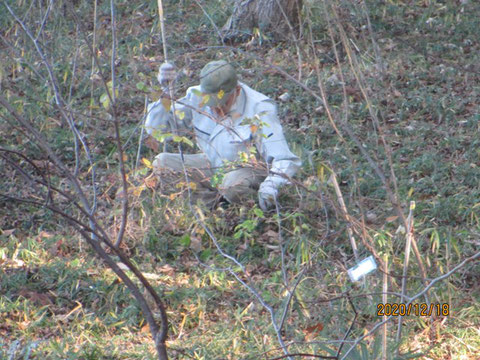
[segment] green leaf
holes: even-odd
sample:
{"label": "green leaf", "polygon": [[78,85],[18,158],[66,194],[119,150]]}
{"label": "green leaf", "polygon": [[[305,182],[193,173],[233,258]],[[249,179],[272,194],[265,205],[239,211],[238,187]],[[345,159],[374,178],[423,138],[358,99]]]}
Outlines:
{"label": "green leaf", "polygon": [[194,143],[192,141],[185,137],[182,137],[182,142],[183,142],[191,147],[194,147]]}
{"label": "green leaf", "polygon": [[254,230],[257,224],[256,223],[254,220],[245,220],[243,224],[244,228],[250,232]]}
{"label": "green leaf", "polygon": [[141,91],[146,91],[147,89],[147,88],[146,84],[142,81],[141,81],[136,84],[136,88]]}
{"label": "green leaf", "polygon": [[175,111],[175,112],[179,119],[182,120],[185,118],[185,112],[178,110]]}
{"label": "green leaf", "polygon": [[158,130],[154,130],[156,131],[153,131],[152,135],[156,140],[160,142],[164,142],[167,138],[173,136],[173,134],[169,133],[162,133],[162,132]]}
{"label": "green leaf", "polygon": [[181,142],[186,144],[192,147],[194,146],[193,142],[190,140],[188,138],[175,135],[173,137],[173,141],[177,143],[179,143]]}
{"label": "green leaf", "polygon": [[191,240],[190,235],[188,234],[184,234],[179,241],[182,246],[186,247],[190,246]]}
{"label": "green leaf", "polygon": [[137,169],[136,175],[139,175],[144,176],[148,173],[149,169],[147,167],[143,167],[145,168],[142,168],[138,170]]}
{"label": "green leaf", "polygon": [[200,259],[203,261],[205,261],[210,257],[212,252],[211,249],[206,249],[202,251],[200,255]]}
{"label": "green leaf", "polygon": [[257,208],[254,208],[253,213],[254,211],[254,213],[257,217],[262,218],[264,217],[264,213],[261,209]]}

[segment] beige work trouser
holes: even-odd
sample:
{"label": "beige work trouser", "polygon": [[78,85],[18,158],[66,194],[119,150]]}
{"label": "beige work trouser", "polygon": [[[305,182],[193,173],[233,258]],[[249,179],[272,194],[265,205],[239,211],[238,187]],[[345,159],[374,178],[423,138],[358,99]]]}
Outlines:
{"label": "beige work trouser", "polygon": [[[211,178],[214,174],[210,163],[205,154],[184,154],[184,164],[189,176],[189,180],[197,184],[196,188],[192,193],[194,199],[201,199],[208,205],[213,205],[218,199],[220,194],[231,203],[240,203],[248,199],[256,199],[257,191],[260,185],[266,177],[267,173],[265,169],[255,169],[250,167],[240,168],[227,172],[224,176],[220,185],[216,188],[211,185]],[[161,153],[155,157],[153,164],[154,170],[159,177],[164,191],[168,192],[175,189],[178,191],[177,184],[185,181],[183,166],[180,154],[176,153]]]}

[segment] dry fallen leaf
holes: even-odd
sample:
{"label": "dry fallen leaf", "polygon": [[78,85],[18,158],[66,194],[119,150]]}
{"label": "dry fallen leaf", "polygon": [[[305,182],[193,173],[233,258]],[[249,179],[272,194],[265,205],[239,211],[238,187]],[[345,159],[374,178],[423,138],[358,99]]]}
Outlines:
{"label": "dry fallen leaf", "polygon": [[190,247],[193,251],[198,252],[200,252],[202,249],[202,242],[200,237],[195,236],[191,236],[190,243]]}
{"label": "dry fallen leaf", "polygon": [[158,152],[160,148],[160,142],[151,136],[150,136],[145,139],[144,143],[147,147],[155,152]]}
{"label": "dry fallen leaf", "polygon": [[397,218],[398,220],[398,216],[391,216],[386,218],[386,222],[392,222],[396,220]]}
{"label": "dry fallen leaf", "polygon": [[13,232],[17,229],[7,229],[9,230],[4,230],[0,232],[0,235],[9,236],[13,234]]}
{"label": "dry fallen leaf", "polygon": [[161,273],[165,274],[169,276],[174,276],[175,272],[175,268],[168,264],[166,264],[158,268],[158,271]]}
{"label": "dry fallen leaf", "polygon": [[150,189],[154,189],[156,187],[158,180],[159,179],[155,176],[150,176],[144,179],[144,181],[145,185]]}
{"label": "dry fallen leaf", "polygon": [[147,335],[150,331],[150,329],[148,323],[146,324],[141,328],[140,332],[143,333],[147,333]]}
{"label": "dry fallen leaf", "polygon": [[41,306],[45,306],[53,304],[52,303],[52,302],[48,295],[41,293],[40,293],[26,289],[21,289],[18,293],[18,295],[23,297]]}
{"label": "dry fallen leaf", "polygon": [[314,325],[306,328],[303,331],[306,337],[310,338],[310,339],[315,337],[319,335],[320,332],[322,331],[324,327],[322,323],[318,323]]}

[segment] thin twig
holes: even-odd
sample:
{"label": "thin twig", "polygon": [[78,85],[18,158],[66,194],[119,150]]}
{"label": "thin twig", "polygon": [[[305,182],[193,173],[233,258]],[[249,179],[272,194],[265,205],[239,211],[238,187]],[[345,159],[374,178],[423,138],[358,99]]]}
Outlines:
{"label": "thin twig", "polygon": [[168,62],[167,49],[166,37],[164,21],[164,16],[163,5],[162,0],[157,0],[158,2],[158,8],[161,32],[162,41],[164,56],[164,62]]}
{"label": "thin twig", "polygon": [[78,55],[79,51],[79,47],[77,42],[78,38],[78,32],[79,28],[77,24],[76,26],[75,41],[75,53],[73,61],[73,65],[71,79],[69,88],[68,97],[67,103],[70,104],[71,102],[72,95],[75,78],[76,74],[77,64]]}
{"label": "thin twig", "polygon": [[38,40],[39,37],[43,31],[45,25],[51,9],[53,2],[53,0],[50,0],[49,4],[48,5],[44,16],[39,30],[38,31],[36,37],[35,35],[35,40]]}
{"label": "thin twig", "polygon": [[279,0],[275,0],[277,5],[279,8],[283,16],[286,23],[290,30],[290,35],[292,36],[295,47],[296,47],[298,67],[298,81],[301,81],[302,77],[302,55],[300,50],[299,41],[295,33],[295,30],[292,25]]}
{"label": "thin twig", "polygon": [[356,262],[358,263],[359,259],[358,250],[351,226],[350,217],[347,210],[339,185],[336,178],[335,172],[332,169],[330,180],[334,187],[337,197],[339,203],[344,217],[347,222],[347,231],[349,238],[353,251]]}
{"label": "thin twig", "polygon": [[211,17],[208,13],[204,8],[199,0],[194,0],[195,2],[200,8],[204,14],[210,22],[214,28],[223,46],[224,44],[225,46],[224,38],[221,33],[220,31]]}
{"label": "thin twig", "polygon": [[338,359],[337,357],[333,356],[326,356],[313,354],[303,353],[289,353],[282,356],[268,359],[271,360],[278,360],[290,357],[308,357],[324,359]]}
{"label": "thin twig", "polygon": [[[383,293],[382,300],[383,304],[387,304],[388,300],[388,293],[387,295],[388,289],[388,255],[384,255],[384,263],[383,286]],[[382,340],[382,360],[387,360],[387,337],[388,325],[386,322],[383,327]],[[387,316],[385,313],[383,319],[386,320]],[[403,301],[403,294],[404,296],[403,292],[401,298]]]}
{"label": "thin twig", "polygon": [[[38,42],[33,36],[31,32],[26,25],[22,22],[5,1],[2,2],[12,16],[31,40],[45,67],[49,75],[49,78],[54,95],[56,104],[63,118],[67,123],[73,134],[75,148],[76,166],[75,171],[71,178],[69,179],[82,197],[83,204],[88,211],[93,211],[94,209],[89,204],[76,178],[77,178],[76,174],[78,170],[79,162],[79,158],[78,141],[82,144],[91,167],[92,169],[96,166],[91,157],[88,145],[81,136],[77,128],[72,113],[67,112],[67,107],[60,93],[58,83],[51,66]],[[39,132],[33,129],[33,128],[30,124],[27,128],[39,141],[41,138],[41,143],[44,148],[45,149],[49,147]],[[20,118],[9,104],[7,100],[3,97],[2,101],[8,105],[9,109],[8,111],[18,119]],[[92,170],[92,178],[94,197],[96,193],[95,180],[95,172]],[[65,166],[56,155],[54,157],[59,167]]]}
{"label": "thin twig", "polygon": [[[404,297],[406,293],[407,273],[409,261],[411,245],[413,236],[413,211],[415,207],[415,202],[411,201],[410,204],[409,214],[407,218],[406,240],[405,249],[402,279],[402,284],[401,293],[402,295],[401,300],[402,304],[404,301]],[[402,327],[403,317],[401,314],[398,321],[398,326],[396,338],[396,342],[399,343],[401,338]],[[398,355],[398,347],[396,351]]]}
{"label": "thin twig", "polygon": [[147,106],[148,100],[147,96],[145,96],[144,109],[144,113],[142,117],[142,122],[138,144],[137,153],[135,162],[134,171],[136,172],[137,167],[140,160],[142,146],[144,135],[147,110]]}
{"label": "thin twig", "polygon": [[40,132],[37,131],[30,122],[17,113],[15,109],[13,108],[2,94],[0,94],[0,102],[11,115],[25,128],[28,135],[32,140],[37,142],[40,147],[47,153],[49,157],[66,177],[67,177],[72,186],[81,200],[83,205],[87,212],[90,212],[90,206],[86,197],[77,179],[68,169],[53,150],[50,147]]}
{"label": "thin twig", "polygon": [[[288,278],[286,266],[285,261],[285,245],[283,240],[282,231],[281,219],[280,208],[278,202],[277,196],[275,195],[273,196],[277,220],[278,234],[279,244],[281,252],[281,268],[284,285],[288,292],[290,292],[289,289]],[[270,166],[269,167],[267,163],[269,174],[270,176]]]}
{"label": "thin twig", "polygon": [[[124,153],[122,147],[120,132],[120,124],[116,108],[117,107],[116,100],[116,90],[117,86],[116,81],[116,68],[115,64],[116,58],[116,18],[114,0],[110,0],[111,22],[112,43],[111,66],[111,108],[113,120],[118,157],[119,157],[119,165],[122,182],[123,195],[122,198],[122,217],[120,227],[115,244],[116,247],[119,247],[122,241],[125,231],[127,222],[128,210],[128,184],[126,174],[124,159]],[[109,92],[108,87],[106,92]]]}
{"label": "thin twig", "polygon": [[370,37],[375,54],[376,57],[377,65],[382,76],[383,78],[386,69],[381,54],[380,49],[377,42],[376,41],[374,32],[371,24],[369,12],[366,1],[362,0],[361,2],[367,21],[367,25],[370,36]]}
{"label": "thin twig", "polygon": [[[92,117],[93,107],[94,85],[94,72],[96,60],[96,41],[97,19],[97,4],[98,0],[94,0],[93,31],[93,36],[91,50],[92,48],[92,59],[91,63],[90,82],[90,94],[89,113]],[[77,26],[79,26],[79,22],[77,20]]]}
{"label": "thin twig", "polygon": [[344,336],[340,346],[337,352],[336,356],[337,360],[345,343],[345,341],[348,337],[352,330],[358,316],[358,312],[357,312],[355,307],[349,295],[347,293],[347,299],[354,312],[355,315],[354,318],[351,323],[348,330],[347,331]]}
{"label": "thin twig", "polygon": [[307,269],[308,268],[304,267],[297,276],[299,276],[298,277],[291,290],[288,291],[288,297],[285,304],[281,319],[278,327],[280,331],[281,331],[284,325],[289,308],[290,304],[296,289],[303,277],[303,275]]}

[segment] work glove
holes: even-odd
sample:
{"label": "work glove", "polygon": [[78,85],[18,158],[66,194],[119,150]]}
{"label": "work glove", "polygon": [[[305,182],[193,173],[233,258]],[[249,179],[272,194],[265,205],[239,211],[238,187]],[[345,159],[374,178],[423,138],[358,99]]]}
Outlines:
{"label": "work glove", "polygon": [[267,211],[275,207],[275,203],[278,193],[278,189],[273,185],[269,182],[263,182],[260,186],[258,193],[258,196],[260,208],[264,211]]}
{"label": "work glove", "polygon": [[168,86],[170,82],[174,81],[176,78],[176,73],[175,68],[171,63],[165,62],[160,66],[157,78],[160,84],[164,87]]}

